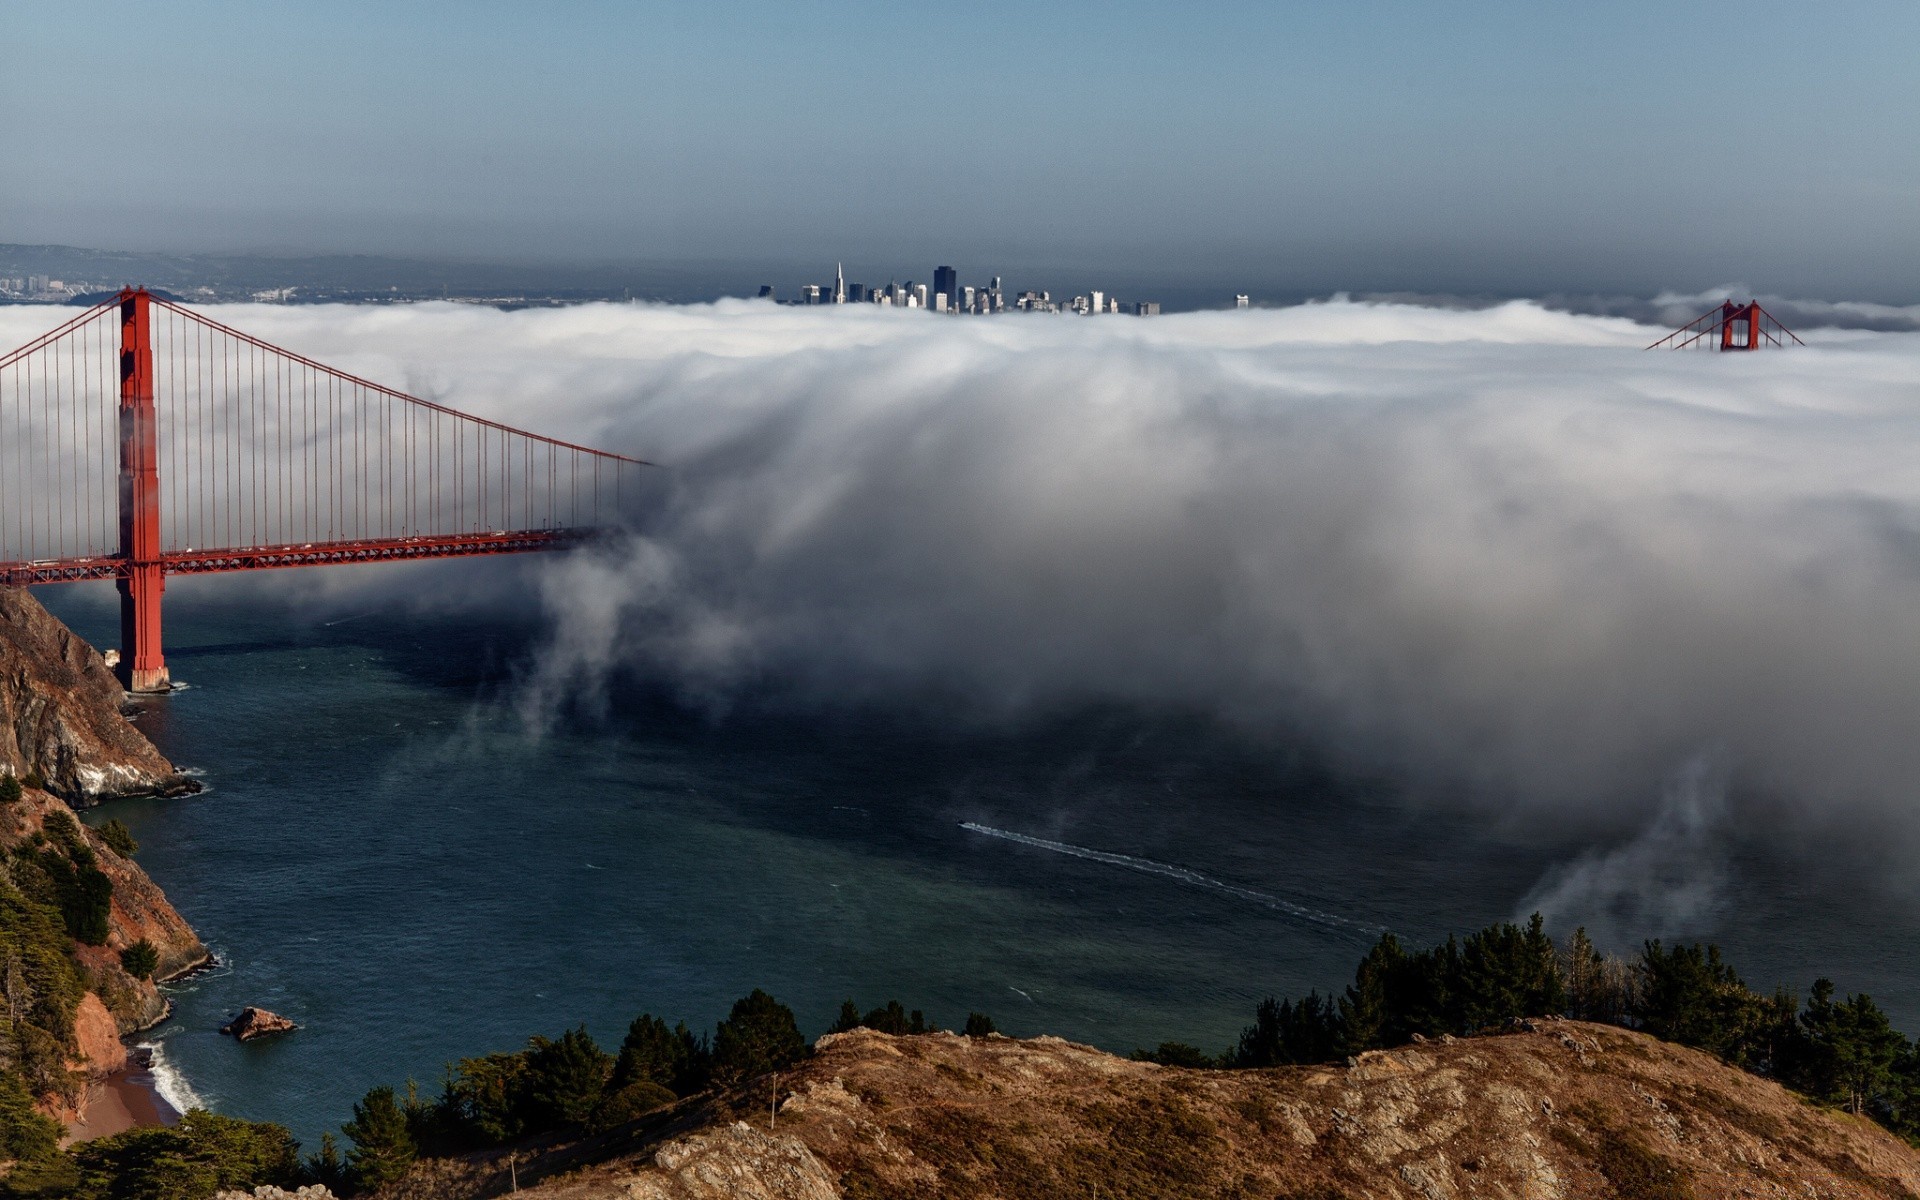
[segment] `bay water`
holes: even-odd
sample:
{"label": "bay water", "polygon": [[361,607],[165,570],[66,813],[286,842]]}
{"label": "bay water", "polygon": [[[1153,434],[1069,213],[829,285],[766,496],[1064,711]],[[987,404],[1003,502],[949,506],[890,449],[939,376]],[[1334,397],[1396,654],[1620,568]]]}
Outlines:
{"label": "bay water", "polygon": [[[1420,944],[1510,917],[1543,873],[1581,847],[1472,809],[1408,805],[1392,779],[1359,779],[1318,766],[1311,746],[1245,739],[1163,714],[1094,710],[1011,732],[946,731],[923,717],[699,714],[645,691],[617,695],[609,718],[530,732],[511,700],[537,630],[523,619],[348,610],[319,617],[207,580],[178,580],[168,589],[168,662],[183,690],[139,704],[145,732],[208,787],[189,799],[117,801],[87,815],[125,821],[141,844],[140,861],[217,954],[220,965],[173,988],[174,1017],[149,1035],[171,1100],[288,1125],[310,1149],[370,1086],[409,1081],[436,1092],[446,1063],[584,1025],[609,1049],[642,1010],[708,1030],[737,996],[761,986],[792,1006],[809,1036],[825,1030],[845,997],[868,1009],[894,997],[949,1028],[982,1011],[1010,1034],[1057,1034],[1123,1053],[1171,1039],[1219,1050],[1232,1042],[1262,996],[1340,987],[1380,928]],[[1817,973],[1874,995],[1906,1030],[1920,1029],[1920,967],[1908,953],[1920,924],[1898,900],[1858,894],[1837,874],[1754,843],[1735,848],[1726,902],[1695,934],[1720,941],[1752,985],[1805,987]],[[118,600],[107,587],[79,586],[40,593],[54,612],[99,646],[116,642]],[[300,1023],[294,1034],[241,1046],[215,1031],[245,1004],[267,1007]]]}

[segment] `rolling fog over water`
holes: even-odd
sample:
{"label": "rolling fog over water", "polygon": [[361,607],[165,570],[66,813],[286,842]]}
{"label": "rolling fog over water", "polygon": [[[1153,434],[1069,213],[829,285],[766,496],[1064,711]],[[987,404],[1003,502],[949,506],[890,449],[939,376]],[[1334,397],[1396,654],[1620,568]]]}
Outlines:
{"label": "rolling fog over water", "polygon": [[[1907,1029],[1920,1025],[1920,979],[1896,951],[1914,937],[1920,765],[1920,334],[1827,327],[1789,354],[1643,354],[1658,328],[1520,303],[1473,311],[1350,302],[1152,319],[982,318],[731,302],[507,313],[462,306],[213,309],[209,315],[300,353],[471,412],[655,461],[634,528],[591,552],[547,559],[181,582],[168,591],[173,674],[193,686],[150,719],[164,748],[209,774],[205,797],[128,808],[150,869],[234,966],[186,997],[170,1058],[221,1103],[313,1133],[370,1084],[586,1019],[604,1042],[643,1007],[704,1025],[756,983],[792,999],[812,1032],[849,993],[868,1006],[894,995],[948,1023],[983,1007],[1019,1033],[1058,1032],[1123,1050],[1163,1038],[1224,1043],[1263,993],[1339,985],[1375,926],[1423,939],[1538,909],[1626,951],[1647,935],[1720,939],[1755,986],[1806,986],[1815,970],[1874,994]],[[367,1072],[276,1101],[268,1061],[201,1036],[215,1007],[262,1002],[309,1025],[276,1056],[332,1055]],[[111,640],[106,593],[43,591],[91,637]],[[505,935],[484,916],[522,878],[546,893]],[[478,1045],[405,1032],[421,1006],[497,1040]],[[47,310],[0,310],[0,340],[21,341],[50,323]]]}

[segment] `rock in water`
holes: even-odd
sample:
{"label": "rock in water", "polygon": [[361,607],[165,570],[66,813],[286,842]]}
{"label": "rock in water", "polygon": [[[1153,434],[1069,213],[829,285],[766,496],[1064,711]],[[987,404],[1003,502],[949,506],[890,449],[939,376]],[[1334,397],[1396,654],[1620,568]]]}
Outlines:
{"label": "rock in water", "polygon": [[290,1031],[298,1027],[291,1020],[261,1008],[249,1006],[235,1019],[221,1028],[220,1032],[234,1037],[242,1042],[265,1036]]}

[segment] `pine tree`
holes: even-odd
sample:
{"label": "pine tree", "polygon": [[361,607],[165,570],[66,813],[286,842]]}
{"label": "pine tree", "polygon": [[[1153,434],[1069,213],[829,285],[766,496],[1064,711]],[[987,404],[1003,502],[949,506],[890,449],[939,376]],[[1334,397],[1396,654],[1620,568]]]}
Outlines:
{"label": "pine tree", "polygon": [[790,1009],[761,989],[756,990],[735,1003],[728,1018],[717,1027],[713,1047],[713,1075],[716,1081],[729,1085],[781,1068],[796,1060],[805,1052],[806,1044]]}
{"label": "pine tree", "polygon": [[1239,1045],[1227,1058],[1230,1065],[1243,1068],[1260,1068],[1280,1065],[1326,1062],[1338,1057],[1345,1041],[1339,1007],[1331,1000],[1311,991],[1308,997],[1298,1002],[1268,998],[1257,1008],[1254,1024],[1243,1029]]}
{"label": "pine tree", "polygon": [[337,1140],[331,1132],[322,1132],[319,1151],[307,1159],[305,1165],[306,1174],[316,1182],[338,1195],[348,1189],[348,1177],[339,1152]]}
{"label": "pine tree", "polygon": [[1801,1021],[1809,1038],[1809,1054],[1799,1085],[1816,1098],[1841,1105],[1857,1115],[1865,1113],[1870,1105],[1891,1109],[1895,1082],[1892,1069],[1908,1047],[1905,1038],[1892,1028],[1887,1017],[1864,992],[1836,1002],[1833,982],[1824,978],[1816,981]]}
{"label": "pine tree", "polygon": [[1390,977],[1406,962],[1406,956],[1395,935],[1388,933],[1383,935],[1357,967],[1354,981],[1338,1004],[1343,1048],[1350,1055],[1388,1045],[1389,1025],[1392,1015],[1389,994]]}
{"label": "pine tree", "polygon": [[554,1128],[584,1124],[602,1098],[614,1066],[614,1058],[599,1049],[583,1025],[554,1040],[537,1037],[528,1042],[526,1092],[530,1125],[535,1128]]}
{"label": "pine tree", "polygon": [[417,1149],[409,1130],[406,1116],[392,1087],[382,1086],[371,1090],[353,1106],[353,1119],[341,1128],[352,1145],[346,1157],[347,1171],[352,1187],[359,1191],[372,1190],[397,1180],[405,1174],[416,1157]]}
{"label": "pine tree", "polygon": [[619,1091],[637,1082],[651,1082],[671,1090],[685,1069],[686,1048],[661,1019],[644,1013],[631,1023],[615,1064],[609,1091]]}
{"label": "pine tree", "polygon": [[837,1019],[830,1029],[830,1033],[846,1033],[861,1026],[861,1013],[853,1000],[849,998],[843,1001]]}

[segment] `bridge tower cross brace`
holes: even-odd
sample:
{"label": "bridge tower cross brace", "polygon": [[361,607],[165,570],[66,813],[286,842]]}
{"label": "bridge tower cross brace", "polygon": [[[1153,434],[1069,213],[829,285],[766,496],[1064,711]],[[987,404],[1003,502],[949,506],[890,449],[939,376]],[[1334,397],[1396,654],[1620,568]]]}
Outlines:
{"label": "bridge tower cross brace", "polygon": [[117,584],[121,597],[121,655],[118,670],[123,685],[131,692],[165,692],[171,687],[162,652],[161,615],[164,574],[161,545],[156,413],[149,294],[142,288],[121,291],[119,496],[120,546],[124,570]]}

